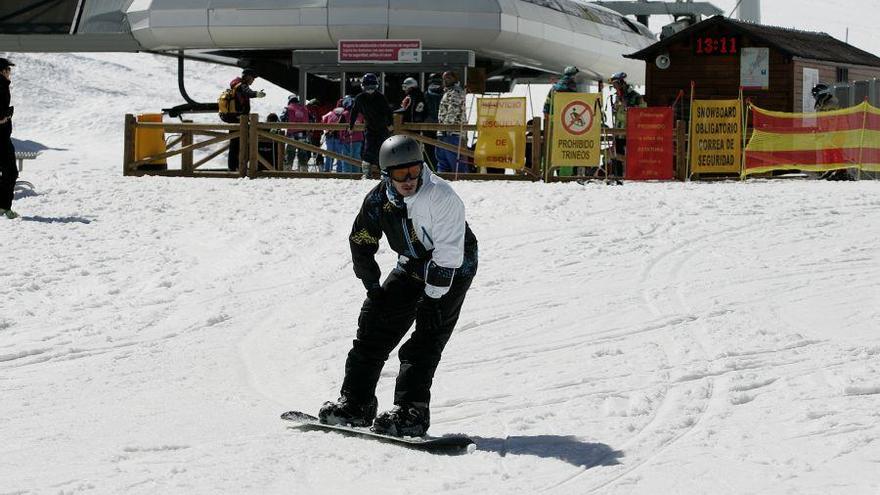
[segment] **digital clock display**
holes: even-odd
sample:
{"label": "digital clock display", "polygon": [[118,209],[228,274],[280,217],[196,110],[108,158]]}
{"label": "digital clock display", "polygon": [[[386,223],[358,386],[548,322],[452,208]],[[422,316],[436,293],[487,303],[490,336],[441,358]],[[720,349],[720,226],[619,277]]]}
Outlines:
{"label": "digital clock display", "polygon": [[734,55],[738,53],[739,47],[739,39],[735,36],[707,36],[698,36],[693,39],[694,51],[695,55]]}

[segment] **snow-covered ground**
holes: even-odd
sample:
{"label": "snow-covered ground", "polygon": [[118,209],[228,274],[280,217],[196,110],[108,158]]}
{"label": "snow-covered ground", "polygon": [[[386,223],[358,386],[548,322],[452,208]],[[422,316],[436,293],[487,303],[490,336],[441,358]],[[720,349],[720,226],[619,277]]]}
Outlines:
{"label": "snow-covered ground", "polygon": [[[370,182],[323,180],[229,180],[121,177],[123,115],[177,103],[173,60],[145,55],[17,55],[14,85],[16,136],[59,148],[27,163],[22,178],[36,184],[35,194],[22,194],[14,204],[24,219],[0,224],[0,494],[209,494],[463,494],[712,493],[877,494],[880,483],[880,182],[628,183],[619,188],[596,185],[456,182],[481,249],[480,269],[435,380],[432,434],[465,433],[476,438],[478,451],[465,456],[439,456],[330,433],[288,429],[277,416],[287,409],[315,411],[324,400],[335,398],[364,290],[351,269],[346,234]],[[197,65],[187,86],[199,100],[213,99],[235,70]],[[390,406],[397,361],[393,354],[379,384],[380,407]],[[285,94],[268,86],[261,114],[284,101]],[[387,247],[379,255],[386,270],[394,260]]]}

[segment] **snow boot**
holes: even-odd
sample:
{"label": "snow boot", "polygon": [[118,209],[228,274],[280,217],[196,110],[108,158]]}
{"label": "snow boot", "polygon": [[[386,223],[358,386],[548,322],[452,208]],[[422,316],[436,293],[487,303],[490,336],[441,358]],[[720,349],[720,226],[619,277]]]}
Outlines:
{"label": "snow boot", "polygon": [[425,435],[430,425],[430,418],[429,409],[425,406],[420,406],[412,404],[395,405],[391,410],[379,414],[374,421],[371,430],[377,433],[394,436],[408,436],[419,437]]}
{"label": "snow boot", "polygon": [[378,405],[377,400],[374,395],[371,401],[365,404],[356,402],[345,396],[341,396],[336,402],[325,402],[321,408],[318,415],[321,423],[333,425],[343,425],[359,427],[365,427],[371,425],[376,415]]}
{"label": "snow boot", "polygon": [[4,216],[9,219],[14,219],[19,217],[20,215],[16,212],[10,209],[6,210],[2,209],[0,209],[0,216]]}

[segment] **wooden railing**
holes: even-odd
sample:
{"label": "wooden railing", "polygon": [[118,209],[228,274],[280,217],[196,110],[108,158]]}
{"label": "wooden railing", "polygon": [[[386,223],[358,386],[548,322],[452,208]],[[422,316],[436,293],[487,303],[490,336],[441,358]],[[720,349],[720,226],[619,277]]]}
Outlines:
{"label": "wooden railing", "polygon": [[[277,158],[272,164],[259,153],[259,143],[271,142],[335,160],[339,160],[361,167],[361,159],[332,151],[277,133],[295,126],[296,130],[306,132],[347,130],[348,124],[260,122],[256,113],[241,117],[238,124],[208,123],[138,122],[133,115],[126,115],[123,173],[130,176],[152,175],[198,177],[294,177],[358,179],[363,173],[324,172],[319,170],[285,170]],[[545,167],[549,151],[542,119],[537,116],[527,123],[527,146],[530,150],[526,167],[522,169],[506,169],[505,173],[488,173],[484,168],[475,173],[440,173],[442,177],[450,179],[561,181],[603,179],[614,179],[608,168],[614,153],[614,137],[625,137],[625,129],[602,129],[602,164],[598,167],[577,167],[575,175],[561,176],[552,174],[558,167]],[[444,132],[466,133],[477,131],[476,125],[450,125],[426,123],[404,123],[397,114],[391,134],[406,134],[425,144],[455,152],[464,160],[473,163],[474,152],[463,144],[457,147],[423,133]],[[161,129],[166,139],[166,151],[155,155],[136,157],[135,135],[139,129]],[[680,120],[676,125],[674,137],[676,178],[684,181],[686,170],[687,128]],[[232,139],[239,140],[238,167],[230,171],[225,163],[218,169],[215,159],[229,150]],[[167,159],[180,156],[179,168],[167,167]],[[354,131],[364,131],[364,126],[360,123],[354,127]]]}

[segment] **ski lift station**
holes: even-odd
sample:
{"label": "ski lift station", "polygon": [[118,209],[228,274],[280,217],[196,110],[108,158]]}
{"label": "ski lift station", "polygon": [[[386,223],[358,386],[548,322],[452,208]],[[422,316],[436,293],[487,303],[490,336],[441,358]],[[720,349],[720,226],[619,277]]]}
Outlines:
{"label": "ski lift station", "polygon": [[[627,71],[630,81],[639,84],[644,81],[644,63],[623,57],[652,45],[658,38],[643,24],[652,13],[675,14],[694,19],[722,12],[706,2],[588,2],[581,0],[334,0],[43,0],[25,0],[0,4],[0,50],[11,52],[47,52],[146,51],[256,68],[262,77],[286,89],[320,97],[322,90],[338,94],[348,75],[368,71],[400,76],[455,69],[479,91],[506,91],[518,81],[548,82],[569,65],[579,66],[584,81],[601,81],[617,71]],[[339,47],[348,40],[418,41],[417,49],[397,58],[342,60]]]}

